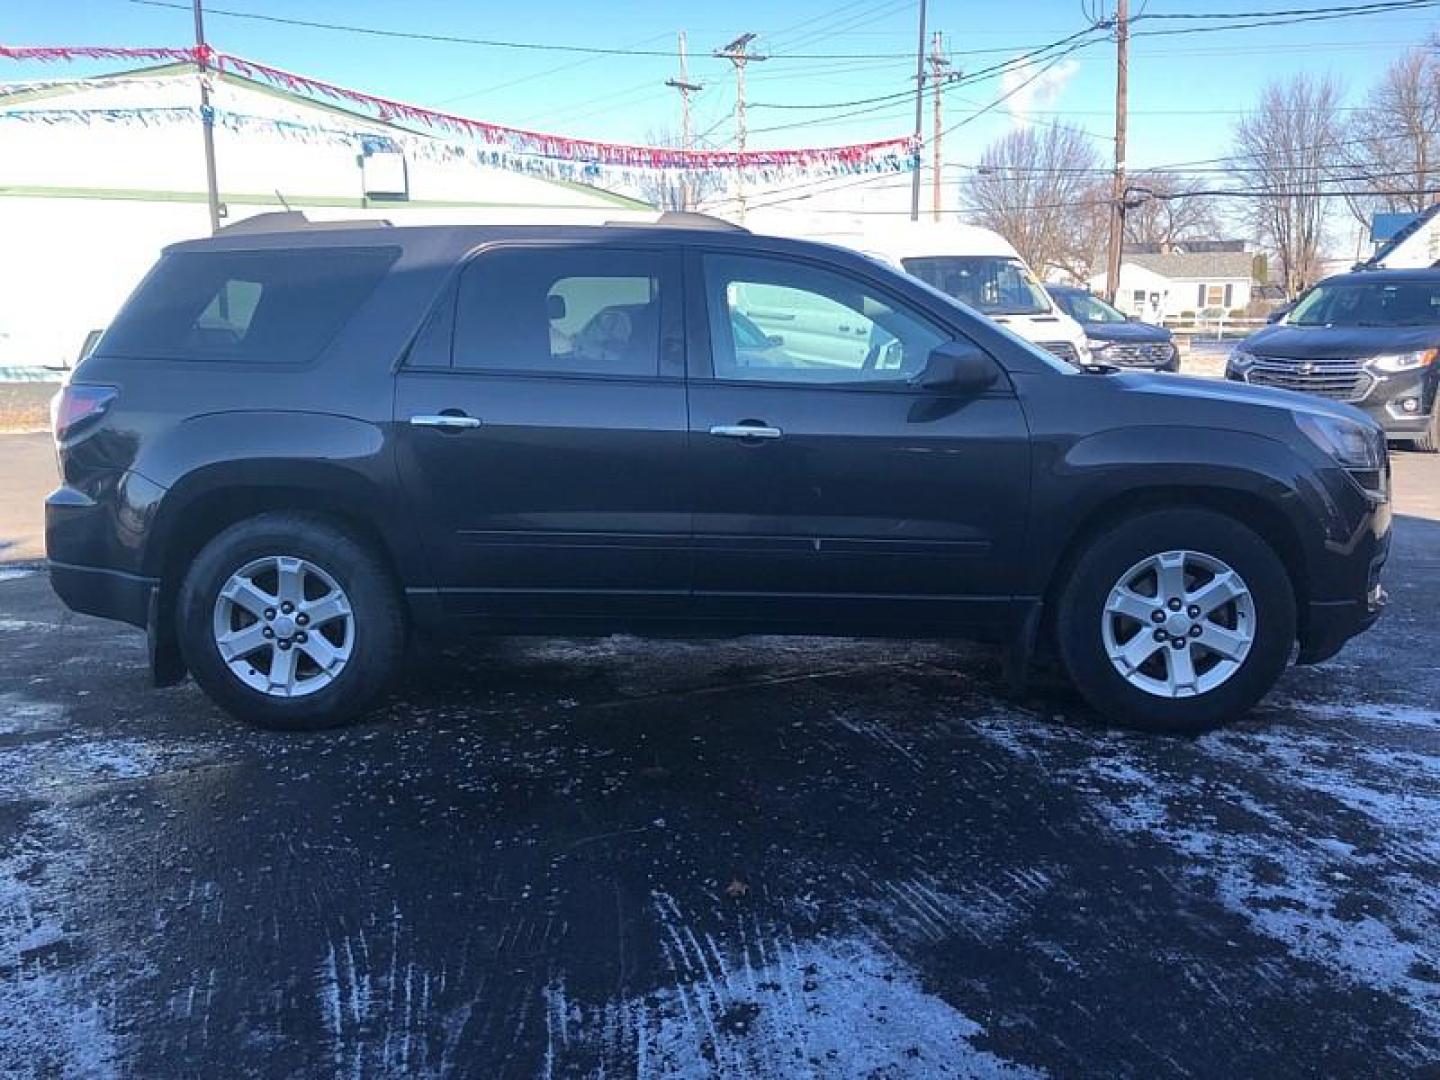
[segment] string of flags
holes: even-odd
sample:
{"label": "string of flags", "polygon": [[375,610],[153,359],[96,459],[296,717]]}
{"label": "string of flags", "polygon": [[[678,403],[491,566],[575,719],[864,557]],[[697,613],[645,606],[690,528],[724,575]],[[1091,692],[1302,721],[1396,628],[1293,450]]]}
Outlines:
{"label": "string of flags", "polygon": [[[740,171],[764,180],[800,174],[825,175],[904,171],[916,167],[919,153],[911,136],[836,146],[737,151],[637,145],[574,138],[491,123],[381,97],[205,47],[185,48],[141,48],[110,46],[0,46],[0,59],[62,63],[93,58],[197,63],[313,99],[342,102],[383,122],[424,128],[436,136],[396,137],[396,143],[415,155],[467,160],[525,172],[593,182],[601,176],[659,171]],[[0,112],[0,118],[43,123],[84,122],[154,124],[198,119],[199,110],[94,109],[90,110],[17,109]],[[361,133],[215,110],[216,121],[235,130],[266,128],[279,136],[310,141],[357,142]]]}

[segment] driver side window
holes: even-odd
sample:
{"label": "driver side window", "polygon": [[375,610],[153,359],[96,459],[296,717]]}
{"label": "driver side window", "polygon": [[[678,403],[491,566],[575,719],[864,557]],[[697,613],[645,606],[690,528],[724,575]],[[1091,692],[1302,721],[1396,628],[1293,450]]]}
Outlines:
{"label": "driver side window", "polygon": [[922,371],[931,351],[949,337],[915,313],[846,276],[798,262],[755,256],[705,255],[704,270],[715,379],[727,381],[758,381],[831,385],[900,382]]}

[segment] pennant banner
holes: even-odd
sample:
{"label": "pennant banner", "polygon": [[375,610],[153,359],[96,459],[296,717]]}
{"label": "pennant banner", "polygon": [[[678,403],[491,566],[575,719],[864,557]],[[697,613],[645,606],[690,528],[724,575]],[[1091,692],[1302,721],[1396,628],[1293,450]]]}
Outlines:
{"label": "pennant banner", "polygon": [[[619,188],[637,187],[658,171],[672,173],[670,166],[645,164],[627,165],[604,164],[577,159],[556,158],[475,141],[450,140],[423,134],[351,130],[275,117],[250,115],[216,107],[211,110],[214,123],[219,130],[317,145],[338,146],[365,156],[380,152],[402,152],[412,160],[425,160],[448,165],[496,168],[540,178]],[[0,100],[0,120],[43,125],[123,125],[149,128],[163,125],[199,123],[201,116],[199,106],[169,106],[73,109],[43,108],[5,108]],[[792,164],[748,165],[741,167],[746,177],[760,183],[782,182],[804,176],[851,175],[862,172],[896,171],[906,166],[905,160],[897,156],[887,159],[872,157],[852,162],[812,163],[800,168]],[[686,166],[674,175],[693,175],[694,166]]]}
{"label": "pennant banner", "polygon": [[167,60],[178,62],[195,62],[198,58],[198,50],[191,48],[146,48],[95,46],[67,47],[6,46],[0,43],[0,58],[46,62],[61,62],[86,59]]}
{"label": "pennant banner", "polygon": [[368,110],[378,121],[419,125],[434,131],[485,144],[507,155],[546,158],[580,167],[592,166],[628,170],[740,170],[759,173],[832,173],[913,169],[918,161],[914,138],[904,137],[831,147],[735,151],[686,149],[625,144],[573,138],[501,125],[446,113],[358,91],[211,49],[91,47],[0,47],[0,57],[18,60],[63,61],[82,59],[157,59],[199,62],[308,97],[339,101]]}

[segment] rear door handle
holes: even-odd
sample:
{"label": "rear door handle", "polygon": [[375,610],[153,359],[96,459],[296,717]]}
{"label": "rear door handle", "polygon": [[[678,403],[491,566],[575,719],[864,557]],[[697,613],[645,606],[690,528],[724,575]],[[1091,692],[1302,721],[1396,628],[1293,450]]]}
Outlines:
{"label": "rear door handle", "polygon": [[421,414],[410,416],[410,424],[419,427],[427,427],[454,430],[472,429],[482,427],[481,419],[464,415],[434,414]]}
{"label": "rear door handle", "polygon": [[782,438],[783,432],[780,428],[758,425],[740,424],[738,425],[722,425],[712,426],[709,430],[710,435],[720,437],[742,439],[760,439],[773,440]]}

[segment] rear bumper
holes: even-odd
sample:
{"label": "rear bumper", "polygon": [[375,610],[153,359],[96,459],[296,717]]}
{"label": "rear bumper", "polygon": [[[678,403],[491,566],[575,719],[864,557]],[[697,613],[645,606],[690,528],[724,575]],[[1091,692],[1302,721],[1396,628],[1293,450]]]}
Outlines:
{"label": "rear bumper", "polygon": [[125,622],[143,629],[147,627],[152,596],[159,586],[158,580],[109,569],[51,561],[50,576],[52,588],[68,608],[77,612]]}

